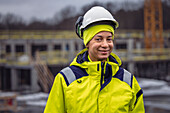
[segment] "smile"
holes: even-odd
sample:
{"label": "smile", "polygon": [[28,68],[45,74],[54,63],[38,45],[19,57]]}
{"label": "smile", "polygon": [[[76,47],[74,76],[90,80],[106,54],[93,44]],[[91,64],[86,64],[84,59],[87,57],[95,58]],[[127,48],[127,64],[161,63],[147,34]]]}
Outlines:
{"label": "smile", "polygon": [[108,50],[99,50],[99,52],[103,54],[106,54],[110,51]]}

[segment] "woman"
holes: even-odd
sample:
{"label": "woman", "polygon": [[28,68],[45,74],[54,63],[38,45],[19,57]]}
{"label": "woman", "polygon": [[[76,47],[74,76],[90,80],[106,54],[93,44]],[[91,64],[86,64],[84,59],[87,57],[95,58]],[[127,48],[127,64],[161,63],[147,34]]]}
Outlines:
{"label": "woman", "polygon": [[144,107],[142,90],[134,76],[126,70],[120,67],[121,65],[121,61],[118,56],[111,52],[113,48],[114,30],[118,27],[118,23],[108,11],[102,7],[97,6],[92,8],[82,17],[80,17],[76,23],[76,32],[80,38],[82,38],[86,48],[79,53],[70,65],[70,66],[65,68],[58,73],[54,81],[54,83],[50,93],[44,113],[145,113]]}

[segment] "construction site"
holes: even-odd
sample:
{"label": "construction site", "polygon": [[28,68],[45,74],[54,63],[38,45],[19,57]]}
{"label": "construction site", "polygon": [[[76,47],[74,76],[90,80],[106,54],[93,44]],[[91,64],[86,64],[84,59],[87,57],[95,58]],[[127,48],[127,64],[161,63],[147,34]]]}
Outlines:
{"label": "construction site", "polygon": [[[54,79],[56,75],[60,70],[69,65],[78,52],[79,52],[84,48],[83,41],[78,38],[75,31],[61,30],[23,30],[1,30],[0,33],[0,91],[5,92],[13,92],[28,93],[43,92],[48,93],[50,90]],[[119,29],[115,32],[114,46],[113,53],[117,54],[121,59],[123,63],[121,66],[128,70],[132,73],[138,78],[143,78],[161,80],[165,81],[169,83],[170,81],[170,30],[163,30],[163,22],[161,0],[145,0],[144,7],[144,30],[129,29],[125,30]],[[17,104],[14,101],[14,108],[8,108],[4,109],[0,107],[0,111],[13,109],[15,112]],[[9,95],[10,99],[16,99],[16,95]],[[4,99],[2,95],[0,93],[0,101]],[[8,101],[6,104],[10,104],[9,103],[9,98],[5,99]]]}
{"label": "construction site", "polygon": [[[69,65],[69,64],[78,52],[83,49],[83,41],[77,38],[75,32],[63,31],[58,32],[56,31],[42,31],[36,32],[32,31],[28,32],[24,31],[11,31],[9,32],[5,31],[1,33],[0,37],[1,41],[1,66],[0,64],[1,72],[1,89],[3,90],[22,91],[26,90],[35,91],[39,91],[41,86],[44,91],[48,92],[52,84],[53,79],[58,72],[63,68]],[[115,46],[113,52],[120,56],[123,62],[123,67],[131,71],[135,75],[139,77],[155,78],[156,79],[168,80],[170,72],[169,67],[170,69],[170,47],[168,47],[170,42],[170,33],[167,31],[162,32],[164,42],[163,46],[167,45],[167,48],[145,48],[144,31],[139,31],[132,30],[130,31],[117,31],[115,35]],[[159,41],[155,43],[160,43]],[[154,72],[150,70],[155,70]]]}

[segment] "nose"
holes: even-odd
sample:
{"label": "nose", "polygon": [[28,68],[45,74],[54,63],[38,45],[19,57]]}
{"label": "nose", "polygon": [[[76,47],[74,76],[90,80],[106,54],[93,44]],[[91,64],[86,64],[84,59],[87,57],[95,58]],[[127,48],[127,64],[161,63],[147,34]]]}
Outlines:
{"label": "nose", "polygon": [[108,43],[107,40],[103,40],[101,46],[102,47],[107,48],[108,47]]}

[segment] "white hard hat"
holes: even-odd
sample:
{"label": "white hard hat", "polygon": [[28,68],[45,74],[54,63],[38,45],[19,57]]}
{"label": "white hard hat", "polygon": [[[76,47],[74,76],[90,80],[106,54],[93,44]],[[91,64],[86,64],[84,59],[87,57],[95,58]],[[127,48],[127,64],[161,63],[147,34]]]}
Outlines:
{"label": "white hard hat", "polygon": [[76,23],[76,31],[77,35],[81,38],[83,34],[83,30],[89,27],[90,26],[100,24],[108,24],[113,26],[115,30],[116,27],[117,29],[119,25],[117,21],[115,20],[110,12],[104,8],[100,6],[94,6],[96,7],[92,7],[89,11],[88,10],[82,18],[82,16],[78,18],[77,22]]}

